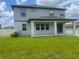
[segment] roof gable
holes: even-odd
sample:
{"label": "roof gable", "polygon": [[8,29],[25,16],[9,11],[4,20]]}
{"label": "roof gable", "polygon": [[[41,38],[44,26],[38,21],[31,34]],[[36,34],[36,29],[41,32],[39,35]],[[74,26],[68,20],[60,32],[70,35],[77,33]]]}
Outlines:
{"label": "roof gable", "polygon": [[45,6],[33,5],[12,5],[12,8],[16,8],[14,7],[21,8],[29,8],[42,9],[48,9],[61,10],[67,10],[63,8],[51,7]]}

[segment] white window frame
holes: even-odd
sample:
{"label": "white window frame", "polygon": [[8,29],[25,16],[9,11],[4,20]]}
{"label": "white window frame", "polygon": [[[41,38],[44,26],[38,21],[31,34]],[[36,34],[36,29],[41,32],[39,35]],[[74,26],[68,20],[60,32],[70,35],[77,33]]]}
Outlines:
{"label": "white window frame", "polygon": [[60,14],[60,16],[64,16],[64,11],[61,11]]}
{"label": "white window frame", "polygon": [[[46,24],[45,25],[45,30],[47,30],[49,30],[50,29],[50,25],[48,24]],[[48,29],[47,28],[47,25],[48,25]]]}
{"label": "white window frame", "polygon": [[[24,8],[20,8],[20,15],[21,17],[26,17],[26,13],[26,9]],[[24,13],[25,15],[23,16],[22,13]]]}
{"label": "white window frame", "polygon": [[38,26],[39,24],[39,29],[37,29],[37,23],[36,25],[35,23],[36,29],[36,31],[39,31],[41,26],[40,25],[39,23]]}
{"label": "white window frame", "polygon": [[54,10],[50,10],[49,13],[49,15],[54,15]]}
{"label": "white window frame", "polygon": [[[36,26],[36,31],[40,31],[41,30],[42,31],[50,30],[50,25],[48,23],[41,23],[41,24],[39,24],[39,30],[37,30],[37,26]],[[42,29],[42,24],[44,24],[44,26],[43,27],[44,29]],[[46,25],[48,25],[48,29],[46,29],[47,26]],[[37,25],[37,24],[36,24]]]}
{"label": "white window frame", "polygon": [[[27,30],[27,24],[24,23],[22,24],[22,31],[26,31]],[[23,28],[23,27],[25,27]],[[24,25],[24,26],[23,26]]]}

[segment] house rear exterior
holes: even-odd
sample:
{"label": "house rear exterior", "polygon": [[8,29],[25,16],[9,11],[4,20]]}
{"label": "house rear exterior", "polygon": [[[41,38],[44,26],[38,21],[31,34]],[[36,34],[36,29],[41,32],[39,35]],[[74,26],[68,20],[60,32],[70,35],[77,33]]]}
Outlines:
{"label": "house rear exterior", "polygon": [[47,7],[43,6],[35,6],[21,5],[12,5],[12,7],[14,11],[14,20],[15,28],[15,32],[19,33],[21,36],[48,36],[52,35],[65,34],[65,25],[64,24],[68,22],[73,22],[74,23],[73,26],[73,33],[75,33],[75,21],[78,19],[69,19],[65,18],[65,13],[66,9],[60,8]]}

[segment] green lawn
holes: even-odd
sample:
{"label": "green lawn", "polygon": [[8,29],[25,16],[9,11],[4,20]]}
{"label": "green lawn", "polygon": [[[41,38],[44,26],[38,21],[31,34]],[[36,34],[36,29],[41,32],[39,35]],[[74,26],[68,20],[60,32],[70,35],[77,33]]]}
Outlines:
{"label": "green lawn", "polygon": [[30,37],[20,37],[16,38],[6,37],[0,37],[0,59],[79,59],[79,37],[67,36],[55,36],[51,37],[38,37],[34,38]]}

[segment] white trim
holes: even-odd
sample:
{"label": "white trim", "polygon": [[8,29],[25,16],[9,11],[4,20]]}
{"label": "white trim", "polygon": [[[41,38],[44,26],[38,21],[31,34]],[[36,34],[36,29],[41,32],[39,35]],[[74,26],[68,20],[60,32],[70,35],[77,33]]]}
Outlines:
{"label": "white trim", "polygon": [[66,35],[70,35],[75,36],[72,34],[56,34],[58,35],[53,34],[51,35],[36,35],[31,37],[39,37],[50,36],[61,36]]}
{"label": "white trim", "polygon": [[66,27],[64,22],[63,24],[63,32],[65,35],[66,31],[65,33],[66,30]]}
{"label": "white trim", "polygon": [[46,21],[48,20],[43,21],[39,21],[33,20],[35,22],[75,22],[73,21]]}
{"label": "white trim", "polygon": [[74,20],[73,25],[73,33],[75,36],[76,29],[76,25]]}
{"label": "white trim", "polygon": [[31,36],[34,36],[34,23],[35,22],[31,21]]}
{"label": "white trim", "polygon": [[[39,30],[44,31],[46,30],[47,31],[50,30],[50,26],[49,23],[37,23],[35,24],[35,28],[37,28],[36,25],[37,24],[41,25],[38,27],[41,29],[37,30],[35,31],[41,31]],[[49,29],[47,30],[46,29],[46,25],[48,24],[49,25]],[[42,30],[42,28],[41,24],[44,24],[44,30]]]}
{"label": "white trim", "polygon": [[54,25],[54,34],[57,35],[57,22],[55,20]]}

